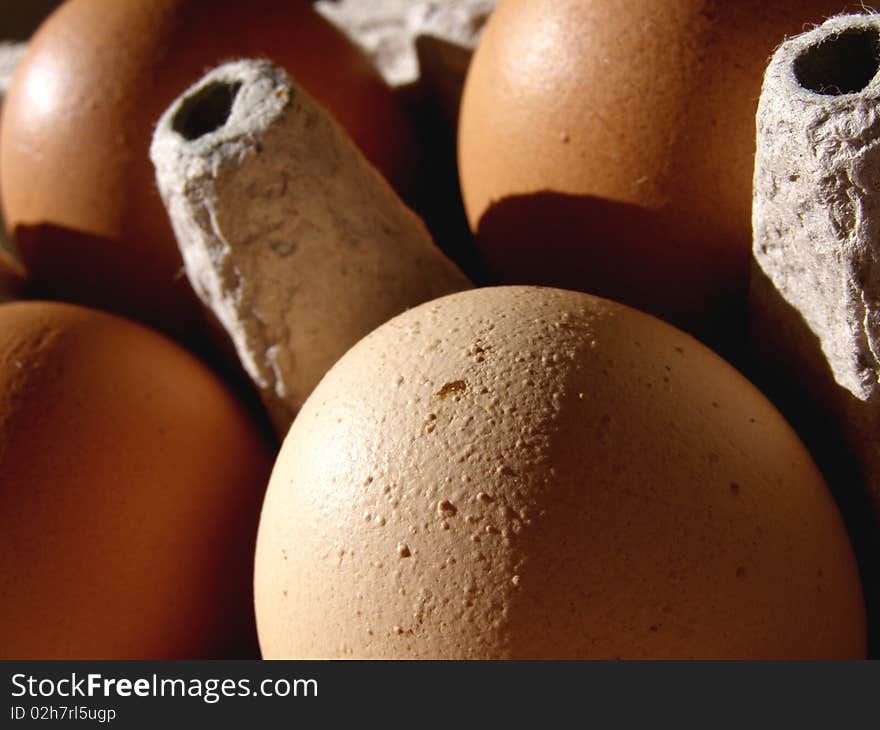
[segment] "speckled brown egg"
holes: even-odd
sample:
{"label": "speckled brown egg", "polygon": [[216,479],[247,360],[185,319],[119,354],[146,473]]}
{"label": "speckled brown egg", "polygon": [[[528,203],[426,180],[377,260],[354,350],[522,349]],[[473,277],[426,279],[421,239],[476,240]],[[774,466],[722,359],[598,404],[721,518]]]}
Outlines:
{"label": "speckled brown egg", "polygon": [[528,287],[500,287],[455,294],[417,307],[383,325],[349,351],[315,389],[289,432],[273,472],[261,517],[256,554],[255,595],[260,644],[265,657],[477,659],[548,658],[777,658],[862,657],[865,652],[865,614],[856,563],[836,505],[808,453],[776,409],[736,371],[688,335],[636,310],[576,292]]}
{"label": "speckled brown egg", "polygon": [[751,248],[751,189],[755,143],[755,117],[764,69],[773,50],[783,39],[848,7],[844,0],[784,0],[780,2],[704,0],[652,2],[625,0],[501,0],[485,31],[470,68],[462,103],[459,133],[460,178],[467,214],[481,251],[499,282],[547,284],[582,290],[634,305],[684,326],[715,342],[723,342],[741,322]]}
{"label": "speckled brown egg", "polygon": [[0,304],[0,659],[156,659],[234,657],[256,652],[251,590],[253,549],[260,505],[271,463],[270,452],[239,402],[204,365],[166,338],[121,318],[72,305],[38,302]]}
{"label": "speckled brown egg", "polygon": [[199,307],[182,270],[182,260],[156,186],[148,149],[154,125],[167,106],[211,67],[235,57],[267,57],[282,66],[331,111],[376,166],[401,189],[406,189],[413,162],[409,127],[392,94],[366,56],[302,0],[68,0],[39,28],[14,76],[4,107],[0,154],[0,182],[7,221],[31,277],[35,295],[92,305],[133,316],[184,338],[201,328]]}

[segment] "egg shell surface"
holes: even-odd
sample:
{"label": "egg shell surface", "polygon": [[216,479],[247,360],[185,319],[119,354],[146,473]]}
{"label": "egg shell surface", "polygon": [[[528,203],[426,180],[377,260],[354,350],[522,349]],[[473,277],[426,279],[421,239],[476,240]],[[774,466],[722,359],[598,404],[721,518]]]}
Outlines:
{"label": "egg shell surface", "polygon": [[163,336],[121,318],[72,305],[41,302],[17,302],[0,305],[0,659],[182,659],[233,658],[257,654],[252,602],[252,559],[259,509],[271,465],[271,451],[235,396],[199,361]]}
{"label": "egg shell surface", "polygon": [[409,310],[373,332],[340,359],[309,398],[285,440],[270,481],[258,534],[255,581],[257,619],[262,653],[269,658],[519,659],[608,658],[777,658],[862,657],[865,653],[865,612],[855,559],[837,507],[809,454],[780,414],[746,379],[693,338],[639,311],[580,293],[536,287],[499,287],[451,295]]}

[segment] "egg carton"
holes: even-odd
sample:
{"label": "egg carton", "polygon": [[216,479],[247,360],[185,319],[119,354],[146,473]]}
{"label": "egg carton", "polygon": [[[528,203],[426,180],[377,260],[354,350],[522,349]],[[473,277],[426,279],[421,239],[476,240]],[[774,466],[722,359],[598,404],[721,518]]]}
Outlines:
{"label": "egg carton", "polygon": [[[245,369],[257,386],[281,439],[307,397],[333,363],[359,339],[401,311],[427,300],[470,287],[470,282],[434,244],[422,220],[403,204],[383,176],[371,165],[332,116],[280,68],[267,61],[251,59],[227,63],[211,71],[176,100],[157,123],[150,152],[159,186],[193,289],[226,330]],[[216,100],[218,91],[229,92],[226,106],[218,111]]]}
{"label": "egg carton", "polygon": [[[360,0],[320,0],[315,4],[318,12],[342,29],[369,54],[389,84],[396,87],[417,84],[425,74],[448,76],[460,86],[464,68],[474,48],[485,23],[496,4],[496,0],[447,0],[443,2],[413,2],[409,0],[381,0],[377,3]],[[446,48],[448,52],[438,51],[437,47]]]}
{"label": "egg carton", "polygon": [[880,216],[880,120],[876,111],[880,98],[880,85],[875,47],[880,33],[880,16],[867,14],[836,16],[809,32],[786,41],[775,53],[766,72],[757,118],[757,149],[754,179],[753,227],[754,231],[751,319],[753,347],[791,379],[799,382],[831,417],[834,428],[823,422],[821,440],[828,440],[837,431],[848,441],[875,512],[880,519],[880,450],[876,439],[880,424],[880,277],[878,239]]}

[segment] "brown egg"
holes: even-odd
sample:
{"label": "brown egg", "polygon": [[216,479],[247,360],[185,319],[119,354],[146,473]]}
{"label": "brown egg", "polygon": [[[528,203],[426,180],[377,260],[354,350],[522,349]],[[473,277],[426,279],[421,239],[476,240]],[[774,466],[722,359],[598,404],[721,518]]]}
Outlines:
{"label": "brown egg", "polygon": [[865,615],[857,567],[838,509],[808,453],[772,404],[730,366],[683,332],[635,310],[579,293],[527,287],[506,287],[458,293],[415,308],[377,329],[344,356],[311,395],[288,435],[274,468],[261,518],[256,553],[255,596],[260,646],[266,658],[393,658],[398,659],[864,657]]}
{"label": "brown egg", "polygon": [[407,124],[390,91],[364,54],[314,11],[306,0],[69,0],[38,31],[16,73],[5,103],[0,151],[0,180],[5,214],[38,295],[89,304],[128,314],[180,336],[197,327],[199,307],[182,272],[182,260],[156,187],[148,150],[154,123],[172,100],[213,66],[232,57],[266,56],[283,66],[335,115],[370,159],[399,187],[406,187],[412,161]]}
{"label": "brown egg", "polygon": [[786,37],[845,8],[845,0],[737,0],[673,0],[666,2],[633,2],[629,0],[501,0],[485,31],[470,68],[462,104],[459,135],[460,178],[469,220],[489,265],[503,282],[554,284],[600,294],[658,314],[716,340],[725,338],[721,323],[742,314],[751,240],[750,216],[756,109],[764,70],[772,51]]}
{"label": "brown egg", "polygon": [[143,327],[108,314],[66,304],[31,302],[0,304],[0,659],[155,659],[230,657],[256,651],[251,590],[253,550],[259,507],[272,460],[266,446],[236,399],[203,364],[167,339]]}

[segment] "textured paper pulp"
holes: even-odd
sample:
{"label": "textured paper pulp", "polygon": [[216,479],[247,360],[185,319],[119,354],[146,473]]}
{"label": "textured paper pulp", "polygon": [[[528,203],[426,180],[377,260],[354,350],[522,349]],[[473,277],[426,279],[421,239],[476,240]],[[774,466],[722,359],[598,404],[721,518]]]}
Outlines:
{"label": "textured paper pulp", "polygon": [[[381,175],[366,160],[333,118],[279,68],[265,61],[239,61],[216,68],[174,102],[158,123],[151,150],[159,187],[174,228],[192,286],[230,334],[245,369],[259,388],[280,435],[284,435],[293,417],[321,377],[346,350],[373,329],[410,306],[472,286],[465,276],[435,247],[422,221],[405,207]],[[216,87],[238,87],[228,117],[215,129],[189,140],[178,131],[189,101]]]}
{"label": "textured paper pulp", "polygon": [[880,404],[877,387],[880,380],[880,112],[880,76],[875,76],[862,90],[851,93],[818,93],[800,84],[795,62],[806,49],[839,38],[843,32],[871,29],[880,36],[880,17],[872,15],[838,16],[809,32],[787,41],[775,53],[767,69],[757,116],[757,150],[754,181],[753,221],[755,266],[752,288],[752,306],[757,328],[764,332],[764,344],[786,363],[794,378],[804,378],[818,400],[839,419],[835,426],[843,431],[861,460],[868,488],[880,510]]}

